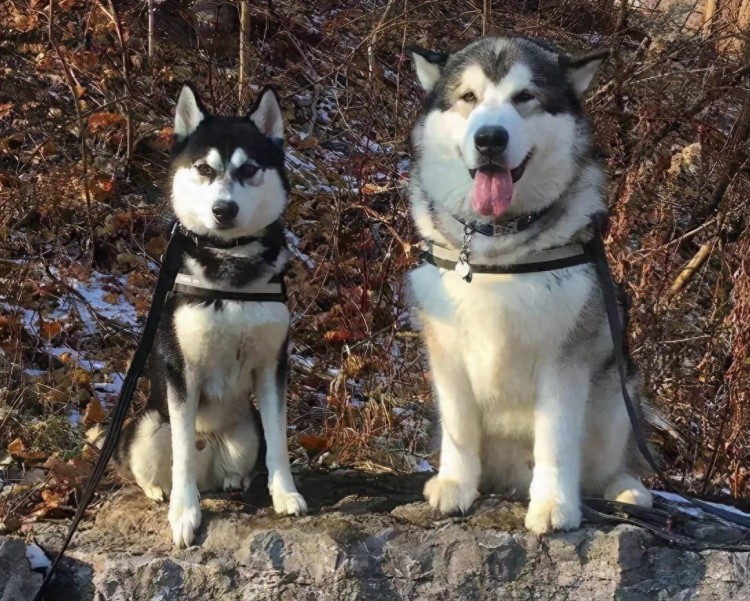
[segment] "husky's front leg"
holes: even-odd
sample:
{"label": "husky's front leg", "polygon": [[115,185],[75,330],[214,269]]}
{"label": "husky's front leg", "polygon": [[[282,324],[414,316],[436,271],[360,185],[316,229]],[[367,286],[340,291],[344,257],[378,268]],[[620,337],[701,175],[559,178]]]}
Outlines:
{"label": "husky's front leg", "polygon": [[172,438],[172,487],[170,496],[169,517],[174,542],[177,547],[186,547],[190,545],[201,522],[200,502],[196,479],[196,418],[199,395],[196,383],[187,378],[181,382],[168,382],[167,392]]}
{"label": "husky's front leg", "polygon": [[538,535],[553,530],[566,530],[578,528],[581,522],[580,499],[581,464],[581,445],[584,427],[585,409],[590,387],[589,376],[586,371],[570,364],[554,363],[541,367],[538,384],[534,420],[534,466],[532,482],[530,488],[530,502],[525,522],[527,528]]}
{"label": "husky's front leg", "polygon": [[425,484],[424,494],[431,506],[447,514],[457,511],[466,512],[477,497],[481,471],[480,447],[481,441],[481,425],[479,412],[476,406],[468,377],[464,369],[448,358],[442,362],[433,351],[430,356],[435,394],[439,403],[441,422],[441,451],[439,473]]}
{"label": "husky's front leg", "polygon": [[290,515],[304,515],[307,511],[306,501],[297,491],[291,474],[288,451],[287,438],[286,400],[286,361],[282,358],[277,365],[265,366],[257,371],[255,383],[255,392],[258,400],[266,445],[266,461],[268,472],[268,486],[276,513]]}

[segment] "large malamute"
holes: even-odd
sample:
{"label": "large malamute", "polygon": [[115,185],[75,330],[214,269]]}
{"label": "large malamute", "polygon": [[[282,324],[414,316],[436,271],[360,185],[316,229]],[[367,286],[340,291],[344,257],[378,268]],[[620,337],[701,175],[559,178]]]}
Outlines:
{"label": "large malamute", "polygon": [[274,90],[264,89],[248,117],[211,116],[190,86],[184,86],[176,106],[171,184],[172,209],[188,241],[175,291],[165,302],[155,348],[150,358],[151,391],[145,412],[124,432],[115,458],[151,499],[170,498],[169,521],[176,546],[189,546],[201,521],[199,491],[240,489],[247,486],[259,453],[261,433],[251,402],[251,393],[257,396],[265,441],[269,489],[276,512],[299,515],[307,511],[304,499],[298,494],[291,475],[287,447],[286,406],[287,346],[290,315],[281,295],[281,275],[288,257],[281,217],[287,202],[288,183],[285,176],[282,114]]}
{"label": "large malamute", "polygon": [[[481,38],[453,54],[411,48],[417,76],[428,95],[413,133],[413,170],[410,189],[413,216],[423,239],[430,244],[428,261],[409,274],[415,316],[424,334],[441,416],[441,451],[439,472],[424,488],[430,504],[444,512],[467,511],[481,489],[530,495],[526,526],[535,533],[578,527],[582,518],[579,503],[582,493],[648,506],[652,498],[639,479],[644,464],[633,443],[630,423],[622,400],[600,285],[593,265],[580,260],[582,245],[592,237],[590,218],[603,210],[604,172],[595,159],[589,123],[582,112],[581,99],[606,53],[575,57],[564,56],[545,43],[518,37]],[[639,398],[635,373],[629,373],[632,397]]]}

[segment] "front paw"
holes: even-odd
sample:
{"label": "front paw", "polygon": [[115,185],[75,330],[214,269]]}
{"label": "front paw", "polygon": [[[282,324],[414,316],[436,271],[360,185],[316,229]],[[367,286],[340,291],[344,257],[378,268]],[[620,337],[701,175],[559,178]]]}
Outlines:
{"label": "front paw", "polygon": [[281,515],[288,515],[301,516],[307,514],[307,504],[303,497],[293,489],[290,491],[276,489],[270,491],[275,512]]}
{"label": "front paw", "polygon": [[537,535],[541,535],[551,531],[576,529],[580,526],[582,517],[578,499],[562,500],[554,498],[534,499],[530,501],[525,521],[526,528]]}
{"label": "front paw", "polygon": [[478,496],[478,492],[476,487],[464,484],[452,479],[444,478],[438,475],[430,479],[425,485],[423,493],[431,506],[436,509],[445,514],[450,514],[459,511],[465,513],[471,506],[474,501]]}
{"label": "front paw", "polygon": [[169,518],[174,544],[179,548],[188,547],[195,538],[195,534],[201,522],[201,511],[198,491],[196,486],[188,487],[181,490],[173,489],[170,498]]}

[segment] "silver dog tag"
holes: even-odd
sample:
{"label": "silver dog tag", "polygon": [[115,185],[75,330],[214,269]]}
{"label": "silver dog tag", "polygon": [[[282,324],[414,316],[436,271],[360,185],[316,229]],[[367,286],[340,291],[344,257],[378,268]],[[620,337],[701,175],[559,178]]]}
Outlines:
{"label": "silver dog tag", "polygon": [[468,282],[471,282],[472,270],[470,264],[466,262],[459,259],[454,268],[455,272],[459,274],[462,278]]}

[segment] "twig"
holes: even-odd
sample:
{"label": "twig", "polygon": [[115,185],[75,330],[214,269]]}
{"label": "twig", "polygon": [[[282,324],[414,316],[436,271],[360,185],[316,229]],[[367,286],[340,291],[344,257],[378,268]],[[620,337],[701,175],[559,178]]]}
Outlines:
{"label": "twig", "polygon": [[317,106],[322,88],[322,86],[317,83],[314,87],[314,93],[312,98],[311,109],[311,116],[307,132],[308,137],[313,133],[318,114],[317,111]]}
{"label": "twig", "polygon": [[154,44],[153,46],[154,38],[154,0],[148,0],[148,59],[150,64],[153,58]]}
{"label": "twig", "polygon": [[48,16],[49,21],[48,34],[50,37],[49,42],[56,54],[63,68],[67,82],[72,94],[78,127],[83,176],[84,190],[86,205],[86,219],[89,232],[92,253],[92,257],[96,241],[95,234],[92,223],[92,214],[91,195],[89,187],[88,168],[88,158],[86,150],[86,128],[82,114],[79,100],[73,76],[69,66],[62,53],[55,42],[53,31],[53,12],[54,0],[50,0]]}
{"label": "twig", "polygon": [[[125,87],[125,93],[128,98],[130,97],[130,83],[128,67],[128,53],[126,43],[124,38],[116,9],[112,0],[108,0],[109,12],[103,5],[101,0],[96,0],[97,4],[104,13],[113,21],[121,50],[122,69]],[[126,117],[126,161],[129,170],[132,156],[132,134],[133,128],[132,119],[132,115],[129,109],[129,103],[123,100],[123,111]]]}
{"label": "twig", "polygon": [[246,69],[247,40],[249,31],[250,18],[248,4],[248,0],[239,0],[240,4],[240,23],[239,46],[239,89],[238,94],[240,105],[242,105],[246,76],[247,76]]}
{"label": "twig", "polygon": [[395,0],[389,0],[380,19],[374,31],[371,35],[370,42],[367,47],[368,64],[369,74],[369,79],[372,80],[374,74],[375,60],[375,47],[379,38],[379,31],[387,18]]}
{"label": "twig", "polygon": [[680,292],[688,283],[692,277],[708,258],[713,248],[714,242],[710,241],[703,244],[698,251],[678,276],[670,288],[669,294],[670,298]]}

